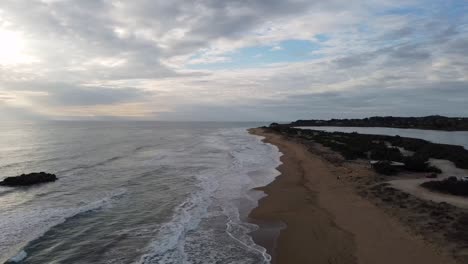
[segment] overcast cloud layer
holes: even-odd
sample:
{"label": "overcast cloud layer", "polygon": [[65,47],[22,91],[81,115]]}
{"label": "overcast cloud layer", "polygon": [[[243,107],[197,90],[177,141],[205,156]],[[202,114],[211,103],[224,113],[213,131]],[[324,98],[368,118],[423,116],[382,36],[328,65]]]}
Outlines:
{"label": "overcast cloud layer", "polygon": [[302,118],[362,117],[376,115],[420,115],[439,114],[453,116],[468,116],[468,4],[465,0],[366,0],[347,1],[341,0],[234,0],[230,1],[210,0],[182,1],[137,0],[127,1],[99,0],[1,0],[0,5],[0,119],[104,119],[173,120],[293,120]]}

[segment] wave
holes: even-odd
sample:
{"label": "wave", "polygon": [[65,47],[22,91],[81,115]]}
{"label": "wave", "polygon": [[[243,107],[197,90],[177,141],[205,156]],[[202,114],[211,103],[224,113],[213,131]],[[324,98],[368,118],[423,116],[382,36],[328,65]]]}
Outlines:
{"label": "wave", "polygon": [[[263,258],[266,263],[270,263],[272,257],[268,254],[266,249],[256,244],[253,240],[248,234],[258,229],[257,225],[250,224],[251,226],[250,228],[246,228],[231,219],[226,223],[226,231],[228,235],[241,244],[253,251],[257,251]],[[236,230],[239,230],[239,233],[236,233]]]}
{"label": "wave", "polygon": [[155,147],[157,146],[155,145],[143,145],[145,146],[140,146],[136,148],[128,154],[124,155],[115,156],[96,163],[79,165],[68,169],[57,172],[58,173],[65,173],[77,170],[86,169],[90,169],[109,164],[110,163],[129,157],[136,153],[140,152],[140,151]]}
{"label": "wave", "polygon": [[[66,156],[54,157],[52,158],[42,159],[26,160],[18,162],[11,163],[0,166],[0,170],[3,169],[7,169],[12,168],[18,166],[27,166],[30,164],[39,164],[43,163],[64,160],[69,160],[78,158],[82,156],[86,155],[86,153],[79,154]],[[132,151],[131,151],[129,155],[125,155],[112,157],[101,162],[89,165],[82,165],[68,169],[57,172],[62,173],[80,169],[84,169],[93,168],[99,166],[104,165],[108,163],[130,155],[146,149],[155,147],[158,145],[145,145],[137,147]],[[108,145],[113,145],[111,144],[106,144],[104,147]]]}
{"label": "wave", "polygon": [[[90,169],[108,164],[122,159],[130,156],[136,153],[153,148],[158,146],[156,145],[144,145],[135,148],[126,155],[121,155],[112,157],[96,163],[90,164],[83,164],[70,168],[62,170],[57,172],[59,174],[66,173],[77,170],[86,169]],[[39,164],[47,162],[51,162],[63,160],[67,160],[79,158],[82,154],[76,155],[60,157],[56,157],[47,159],[35,160],[29,160],[18,162],[8,164],[0,166],[0,170],[5,169],[14,168],[12,167],[22,166],[26,167],[32,164]]]}
{"label": "wave", "polygon": [[[184,202],[173,209],[169,221],[161,224],[159,216],[143,230],[137,230],[146,235],[145,239],[150,239],[143,255],[137,257],[134,263],[144,264],[161,263],[189,263],[193,262],[210,263],[269,263],[271,258],[263,247],[256,245],[249,233],[257,229],[257,226],[246,222],[245,213],[256,205],[259,193],[251,194],[250,190],[254,187],[266,184],[275,177],[275,172],[271,170],[277,166],[277,150],[261,142],[260,138],[249,135],[244,131],[228,129],[213,131],[174,145],[170,142],[161,149],[150,145],[137,145],[109,158],[95,161],[91,164],[79,165],[77,160],[74,167],[67,170],[88,169],[93,170],[99,166],[118,169],[120,165],[130,165],[135,161],[146,170],[132,170],[128,178],[124,178],[133,198],[133,190],[147,192],[141,182],[152,182],[158,185],[148,185],[153,193],[167,185],[168,198],[173,193],[179,195],[190,195]],[[113,205],[113,201],[125,195],[125,191],[110,193],[100,200],[91,203],[85,202],[71,208],[64,206],[60,208],[35,208],[28,204],[31,209],[16,207],[14,213],[5,212],[6,217],[0,227],[0,255],[21,257],[28,253],[34,255],[34,251],[28,249],[27,243],[43,236],[51,229],[78,215]],[[184,188],[189,186],[192,191],[196,183],[194,193],[186,194]],[[159,158],[163,156],[163,160],[155,162],[155,155]],[[180,180],[184,180],[183,186],[178,186]],[[39,239],[32,246],[43,241]],[[125,158],[125,162],[118,161]],[[169,209],[175,204],[171,203]]]}
{"label": "wave", "polygon": [[[270,263],[271,257],[264,248],[255,243],[249,233],[257,229],[256,225],[243,221],[240,216],[240,198],[248,202],[253,208],[257,202],[256,198],[250,197],[248,193],[252,188],[269,183],[277,176],[277,171],[273,171],[279,164],[279,149],[261,142],[262,137],[250,136],[244,131],[223,130],[215,133],[210,137],[206,137],[204,146],[209,145],[212,149],[211,153],[216,153],[216,159],[207,151],[205,159],[201,153],[196,156],[202,161],[207,158],[211,161],[216,160],[220,163],[209,171],[195,176],[199,181],[200,192],[194,194],[182,204],[174,210],[172,219],[160,227],[156,236],[147,248],[147,252],[136,263],[141,264],[164,263],[189,263],[194,259],[206,263],[223,261],[241,263],[239,259],[246,259],[246,263]],[[249,172],[260,169],[272,170],[265,179],[253,181],[249,176]],[[228,248],[237,248],[239,254],[234,256]]]}
{"label": "wave", "polygon": [[27,166],[28,164],[37,163],[47,162],[63,160],[69,159],[73,159],[79,157],[79,155],[72,155],[74,156],[57,157],[39,160],[28,160],[17,162],[11,163],[1,166],[0,165],[0,170],[12,168],[18,166]]}
{"label": "wave", "polygon": [[96,163],[87,165],[81,165],[57,172],[57,173],[62,174],[60,173],[65,173],[77,170],[86,169],[91,169],[97,167],[102,166],[115,161],[125,158],[125,156],[116,156],[112,157]]}
{"label": "wave", "polygon": [[27,253],[23,250],[21,250],[18,254],[8,260],[7,263],[16,263],[20,262],[26,258],[27,257]]}
{"label": "wave", "polygon": [[140,146],[134,149],[133,152],[135,152],[135,153],[143,150],[150,149],[158,146],[156,145],[142,145],[144,146]]}
{"label": "wave", "polygon": [[[7,215],[2,216],[2,224],[0,227],[0,255],[12,255],[11,249],[14,247],[18,250],[18,246],[25,247],[28,243],[41,237],[52,228],[63,223],[68,220],[79,215],[112,206],[113,202],[122,198],[127,193],[127,189],[120,189],[109,193],[103,198],[75,208],[51,209],[37,208],[30,210],[17,212]],[[21,251],[15,254],[15,257],[21,255]]]}
{"label": "wave", "polygon": [[174,210],[173,216],[171,220],[161,226],[158,232],[157,238],[150,243],[147,248],[148,253],[144,254],[136,263],[141,264],[165,263],[169,260],[174,261],[177,263],[186,263],[187,257],[184,248],[185,238],[186,234],[197,227],[202,217],[205,215],[210,204],[209,198],[210,194],[215,188],[215,186],[207,186],[200,192],[193,194]]}

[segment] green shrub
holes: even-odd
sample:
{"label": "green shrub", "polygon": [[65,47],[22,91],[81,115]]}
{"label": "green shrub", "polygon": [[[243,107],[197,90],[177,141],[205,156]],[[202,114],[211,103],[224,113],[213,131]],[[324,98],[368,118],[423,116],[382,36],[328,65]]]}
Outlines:
{"label": "green shrub", "polygon": [[431,181],[422,183],[421,186],[423,187],[431,190],[454,195],[463,196],[468,196],[468,181],[461,181],[454,177],[450,177],[450,178],[440,181]]}
{"label": "green shrub", "polygon": [[374,169],[377,173],[385,175],[394,175],[398,173],[398,169],[391,165],[390,162],[386,161],[382,161],[375,163],[373,166]]}
{"label": "green shrub", "polygon": [[418,156],[413,156],[411,157],[405,157],[403,161],[405,165],[405,169],[410,171],[421,172],[426,172],[441,173],[442,171],[438,168],[434,166],[430,166],[426,158]]}
{"label": "green shrub", "polygon": [[382,146],[384,147],[380,147],[372,149],[370,153],[370,158],[374,160],[378,160],[397,161],[402,161],[403,157],[403,156],[398,148],[389,148],[384,145]]}

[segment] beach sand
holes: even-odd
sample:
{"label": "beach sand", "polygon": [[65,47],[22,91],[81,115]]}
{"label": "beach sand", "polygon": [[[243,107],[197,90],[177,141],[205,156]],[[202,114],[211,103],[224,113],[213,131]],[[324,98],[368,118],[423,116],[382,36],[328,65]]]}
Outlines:
{"label": "beach sand", "polygon": [[283,223],[287,226],[281,230],[276,242],[266,241],[265,235],[272,231],[267,229],[262,234],[262,228],[252,235],[257,242],[266,246],[274,257],[273,263],[280,264],[335,263],[398,264],[447,264],[456,263],[450,256],[412,233],[396,219],[390,216],[374,204],[358,195],[350,184],[340,179],[334,164],[328,162],[320,156],[307,150],[304,145],[284,138],[279,135],[267,132],[261,129],[251,129],[251,133],[265,137],[264,141],[276,145],[284,155],[280,158],[283,164],[277,167],[281,174],[270,184],[261,188],[267,195],[259,201],[259,206],[252,211],[249,216],[254,221],[261,221],[265,223]]}

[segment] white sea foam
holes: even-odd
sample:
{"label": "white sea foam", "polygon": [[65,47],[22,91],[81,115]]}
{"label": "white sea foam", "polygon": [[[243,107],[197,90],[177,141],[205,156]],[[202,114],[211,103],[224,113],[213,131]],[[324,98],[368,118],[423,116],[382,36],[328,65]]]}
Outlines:
{"label": "white sea foam", "polygon": [[[89,263],[130,263],[141,258],[138,254],[144,245],[149,245],[146,256],[141,259],[143,263],[268,263],[264,249],[254,244],[248,233],[258,228],[244,221],[249,209],[255,205],[262,192],[250,191],[254,187],[266,184],[274,178],[277,150],[260,142],[258,137],[248,135],[244,129],[220,129],[233,126],[221,124],[215,128],[207,128],[192,124],[182,127],[164,124],[125,124],[121,122],[101,124],[48,124],[42,129],[27,130],[22,127],[14,128],[25,133],[32,141],[22,141],[23,133],[9,132],[11,139],[0,141],[0,148],[8,159],[0,165],[17,164],[10,167],[0,167],[1,175],[16,175],[24,170],[61,172],[56,183],[28,188],[6,189],[0,195],[0,264],[24,249],[27,253],[26,262],[44,263],[51,259],[61,262],[71,262],[78,258]],[[121,197],[119,193],[105,194],[102,190],[114,190],[122,187],[128,188],[128,195],[117,203],[113,201]],[[81,213],[105,207],[107,209],[72,217]],[[19,149],[11,149],[11,142],[20,142]],[[58,225],[73,217],[70,222]],[[52,228],[53,232],[42,235]]]}
{"label": "white sea foam", "polygon": [[23,260],[27,257],[27,253],[23,250],[21,250],[17,255],[11,258],[10,258],[8,262],[15,263],[19,262]]}
{"label": "white sea foam", "polygon": [[[190,263],[195,260],[205,263],[224,262],[236,261],[236,263],[269,263],[271,258],[263,247],[256,245],[248,234],[259,227],[249,223],[243,222],[239,213],[241,205],[253,208],[256,204],[258,196],[254,197],[248,194],[252,188],[268,184],[279,174],[275,169],[280,163],[280,153],[276,147],[265,143],[261,142],[262,137],[248,135],[245,130],[227,129],[205,138],[205,143],[222,154],[217,154],[219,162],[216,167],[196,176],[199,181],[200,191],[194,194],[174,211],[173,218],[159,229],[158,235],[148,247],[148,252],[137,262],[142,264],[157,263]],[[263,170],[269,173],[257,174],[262,177],[251,178],[248,173]],[[204,157],[199,157],[201,162]]]}
{"label": "white sea foam", "polygon": [[[25,246],[29,242],[40,237],[53,227],[65,222],[67,219],[79,214],[111,206],[113,201],[120,198],[127,193],[125,189],[121,189],[107,193],[104,198],[92,202],[82,201],[80,206],[72,208],[54,208],[50,209],[46,208],[35,208],[22,211],[18,210],[10,213],[4,212],[2,216],[2,221],[0,227],[0,255],[5,256],[10,256]],[[26,252],[21,251],[12,259],[17,259],[21,256],[26,257]]]}

